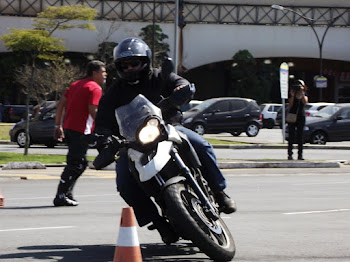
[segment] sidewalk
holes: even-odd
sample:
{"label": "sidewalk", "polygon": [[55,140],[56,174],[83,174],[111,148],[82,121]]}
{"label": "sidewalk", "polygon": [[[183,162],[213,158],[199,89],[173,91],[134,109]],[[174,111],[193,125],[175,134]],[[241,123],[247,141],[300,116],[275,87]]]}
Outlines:
{"label": "sidewalk", "polygon": [[[339,168],[345,165],[349,165],[349,161],[325,160],[306,160],[302,161],[298,160],[257,160],[253,159],[229,160],[231,159],[223,160],[219,159],[218,164],[221,169],[255,168]],[[0,165],[1,170],[12,169],[44,169],[48,167],[64,167],[66,164],[51,164],[43,165],[37,162],[20,162],[16,163],[9,163],[6,165]],[[285,149],[288,147],[285,145],[271,144],[251,144],[249,145],[213,145],[214,149],[226,149],[224,148],[233,149],[272,149],[276,148],[281,149]],[[326,150],[335,149],[350,149],[350,147],[346,146],[314,146],[318,149],[328,149]],[[106,170],[115,170],[114,164],[112,164],[104,169]],[[313,146],[305,146],[305,148],[312,148]],[[93,169],[90,163],[89,168]]]}
{"label": "sidewalk", "polygon": [[[242,155],[242,159],[230,159],[228,155],[228,159],[222,160],[223,158],[218,157],[219,161],[218,162],[219,167],[223,169],[240,168],[336,168],[343,167],[347,165],[349,166],[349,161],[341,160],[331,160],[327,159],[315,160],[306,160],[302,161],[296,160],[286,160],[283,154],[283,158],[275,160],[253,159],[248,155]],[[283,141],[281,129],[261,129],[257,137],[248,137],[244,134],[237,136],[233,136],[229,133],[213,134],[204,135],[204,138],[208,139],[209,138],[240,143],[243,144],[229,144],[213,145],[214,149],[282,149],[287,151],[287,142],[283,143]],[[317,145],[305,144],[303,149],[334,150],[332,149],[341,150],[350,150],[350,141],[345,141],[343,142],[330,142],[325,145]],[[48,165],[44,166],[39,163],[36,164],[23,162],[14,166],[7,166],[10,169],[20,168],[35,169],[50,167],[65,166],[63,165]],[[15,144],[8,141],[0,141],[0,144]],[[112,165],[106,168],[108,170],[114,170],[114,166]],[[3,170],[7,167],[4,165]]]}

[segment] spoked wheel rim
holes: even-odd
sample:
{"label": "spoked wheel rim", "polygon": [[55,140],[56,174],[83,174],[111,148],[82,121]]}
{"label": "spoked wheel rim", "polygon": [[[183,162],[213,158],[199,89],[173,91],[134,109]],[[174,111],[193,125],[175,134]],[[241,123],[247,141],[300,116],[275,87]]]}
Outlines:
{"label": "spoked wheel rim", "polygon": [[200,201],[195,194],[193,194],[187,191],[181,191],[181,197],[187,209],[192,215],[192,216],[196,221],[198,225],[203,231],[209,237],[218,245],[222,247],[226,247],[229,246],[229,239],[221,225],[220,219],[215,221],[207,216],[206,215],[203,209]]}
{"label": "spoked wheel rim", "polygon": [[250,136],[256,136],[258,134],[259,130],[259,128],[254,124],[250,124],[247,128],[247,135]]}
{"label": "spoked wheel rim", "polygon": [[326,138],[324,134],[320,132],[318,133],[316,133],[313,137],[312,142],[315,144],[323,145],[326,144]]}
{"label": "spoked wheel rim", "polygon": [[26,142],[26,136],[25,132],[20,132],[17,137],[17,143],[20,147],[24,147]]}

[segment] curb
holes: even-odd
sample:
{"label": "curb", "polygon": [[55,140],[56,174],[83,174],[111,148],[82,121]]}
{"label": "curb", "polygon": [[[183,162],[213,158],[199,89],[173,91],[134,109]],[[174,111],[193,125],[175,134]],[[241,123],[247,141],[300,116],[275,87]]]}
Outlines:
{"label": "curb", "polygon": [[[287,149],[289,145],[285,144],[282,145],[278,144],[228,144],[216,144],[212,145],[213,148],[222,149],[255,149],[253,148],[262,149]],[[350,150],[350,146],[339,146],[319,145],[304,145],[303,148],[306,149],[329,149],[346,150]],[[15,144],[17,143],[13,142],[5,140],[0,140],[0,144]]]}
{"label": "curb", "polygon": [[[241,161],[238,160],[234,161],[218,161],[218,165],[220,169],[235,169],[258,168],[339,168],[343,165],[348,165],[349,163],[343,160],[327,161],[299,161],[295,160],[291,161],[257,161],[253,160],[251,161],[243,160]],[[20,164],[13,164],[16,162],[11,162],[5,165],[0,165],[1,170],[20,169],[44,169],[52,167],[65,167],[67,164],[47,164],[45,165],[38,162],[20,162]],[[115,166],[116,165],[112,164],[102,169],[105,170],[115,170]],[[90,169],[95,169],[90,165],[87,167]]]}

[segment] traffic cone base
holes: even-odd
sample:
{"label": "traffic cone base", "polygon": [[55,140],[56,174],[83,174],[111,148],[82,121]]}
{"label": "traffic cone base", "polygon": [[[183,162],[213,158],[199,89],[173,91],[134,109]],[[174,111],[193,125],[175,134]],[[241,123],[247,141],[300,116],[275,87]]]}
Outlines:
{"label": "traffic cone base", "polygon": [[134,213],[133,208],[129,207],[127,208],[123,208],[122,213],[120,226],[118,239],[117,244],[114,255],[114,262],[142,262],[142,256],[136,228],[135,223]]}
{"label": "traffic cone base", "polygon": [[117,245],[115,252],[114,258],[114,262],[142,262],[142,256],[140,248],[137,248],[133,246],[131,247],[118,247]]}

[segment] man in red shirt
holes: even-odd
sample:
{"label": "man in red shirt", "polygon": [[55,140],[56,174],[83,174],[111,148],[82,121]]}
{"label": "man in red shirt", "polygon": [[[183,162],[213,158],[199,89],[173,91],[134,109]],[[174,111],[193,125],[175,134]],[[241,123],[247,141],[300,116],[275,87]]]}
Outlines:
{"label": "man in red shirt", "polygon": [[86,158],[86,154],[89,146],[87,142],[82,139],[84,135],[92,133],[98,105],[102,94],[102,89],[100,85],[105,82],[107,74],[105,64],[97,60],[93,60],[87,64],[87,76],[83,79],[76,81],[69,87],[61,98],[57,106],[54,136],[60,142],[64,137],[68,146],[67,164],[61,176],[56,196],[53,202],[55,206],[76,206],[79,204],[73,197],[73,188],[77,180],[87,167],[88,162]]}

